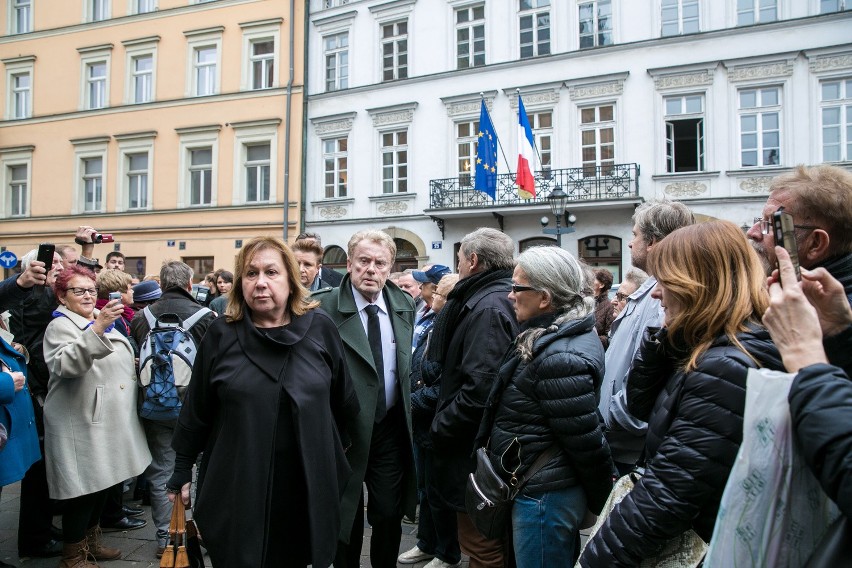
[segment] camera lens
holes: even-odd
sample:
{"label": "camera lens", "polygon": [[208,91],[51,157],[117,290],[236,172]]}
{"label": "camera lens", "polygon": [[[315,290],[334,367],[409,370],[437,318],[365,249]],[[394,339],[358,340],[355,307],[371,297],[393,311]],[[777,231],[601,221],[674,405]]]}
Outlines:
{"label": "camera lens", "polygon": [[92,242],[98,244],[102,242],[103,238],[102,234],[96,233],[92,235]]}

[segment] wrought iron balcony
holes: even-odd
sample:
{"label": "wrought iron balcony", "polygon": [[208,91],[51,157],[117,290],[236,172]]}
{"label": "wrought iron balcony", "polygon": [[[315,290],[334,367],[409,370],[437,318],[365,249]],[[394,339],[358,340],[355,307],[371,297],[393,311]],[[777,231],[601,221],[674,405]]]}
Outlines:
{"label": "wrought iron balcony", "polygon": [[530,199],[522,199],[519,195],[514,173],[498,175],[496,194],[496,199],[492,199],[483,192],[474,189],[474,180],[472,175],[430,180],[430,210],[449,209],[480,208],[525,205],[548,205],[547,199],[553,189],[558,185],[569,197],[571,202],[621,199],[638,197],[638,187],[639,165],[635,163],[590,167],[543,170],[535,172],[536,188],[536,196]]}

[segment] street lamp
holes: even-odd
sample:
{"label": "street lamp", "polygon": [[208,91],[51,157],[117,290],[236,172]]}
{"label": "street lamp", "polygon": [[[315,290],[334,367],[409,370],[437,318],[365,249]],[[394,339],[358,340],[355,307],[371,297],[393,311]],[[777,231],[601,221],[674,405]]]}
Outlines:
{"label": "street lamp", "polygon": [[[569,200],[569,196],[562,190],[560,186],[556,186],[547,198],[552,212],[556,220],[556,229],[550,229],[546,228],[548,221],[547,217],[542,217],[541,222],[544,234],[556,234],[557,246],[562,247],[561,238],[562,234],[570,233],[575,231],[573,226],[577,219],[576,216],[566,210]],[[560,226],[563,215],[564,215],[565,227]]]}

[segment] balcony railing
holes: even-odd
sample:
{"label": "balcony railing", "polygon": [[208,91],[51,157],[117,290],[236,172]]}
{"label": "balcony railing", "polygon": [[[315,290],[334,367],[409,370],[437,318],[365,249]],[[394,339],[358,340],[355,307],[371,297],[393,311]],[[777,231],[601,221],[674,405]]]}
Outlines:
{"label": "balcony railing", "polygon": [[519,195],[514,173],[498,175],[496,194],[496,199],[492,199],[483,192],[475,190],[473,175],[430,180],[430,209],[457,209],[525,205],[548,204],[547,199],[553,189],[559,185],[572,202],[620,199],[638,197],[638,187],[639,165],[635,163],[590,167],[544,170],[535,172],[536,194],[533,199],[522,199]]}

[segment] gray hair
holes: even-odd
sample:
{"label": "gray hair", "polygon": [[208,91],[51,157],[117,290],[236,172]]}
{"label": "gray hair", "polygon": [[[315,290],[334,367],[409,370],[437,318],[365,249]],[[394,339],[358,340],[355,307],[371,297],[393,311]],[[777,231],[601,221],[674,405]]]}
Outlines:
{"label": "gray hair", "polygon": [[[29,267],[30,263],[34,260],[36,260],[38,249],[32,249],[25,254],[21,259],[21,272],[26,271]],[[50,266],[47,267],[49,271]]]}
{"label": "gray hair", "polygon": [[491,270],[512,270],[514,266],[513,256],[514,252],[514,242],[509,236],[502,232],[492,228],[480,228],[464,236],[459,247],[463,255],[469,259],[472,254],[477,254],[479,261],[484,271]]}
{"label": "gray hair", "polygon": [[624,281],[632,283],[636,286],[636,289],[640,288],[648,278],[648,274],[640,269],[636,268],[632,268],[625,274]]}
{"label": "gray hair", "polygon": [[[571,320],[584,318],[594,311],[594,299],[583,297],[583,289],[586,285],[586,271],[579,261],[567,251],[558,247],[540,246],[527,249],[517,258],[517,264],[525,273],[531,286],[548,294],[553,308],[559,314],[554,323],[558,325]],[[535,341],[547,330],[543,328],[529,328],[520,335],[517,342],[517,349],[522,359],[529,361],[532,357],[532,348]]]}
{"label": "gray hair", "polygon": [[164,292],[171,288],[188,289],[191,284],[193,276],[193,271],[191,267],[180,261],[172,260],[164,262],[160,272],[160,287]]}
{"label": "gray hair", "polygon": [[355,249],[360,242],[366,240],[384,246],[390,251],[391,261],[395,259],[397,251],[396,245],[393,239],[385,232],[378,230],[364,230],[355,233],[349,240],[347,248],[348,255],[350,259],[353,257]]}
{"label": "gray hair", "polygon": [[682,227],[690,225],[695,222],[692,212],[683,203],[664,200],[652,200],[642,204],[636,208],[633,217],[633,222],[639,229],[646,243],[658,242],[674,231]]}

